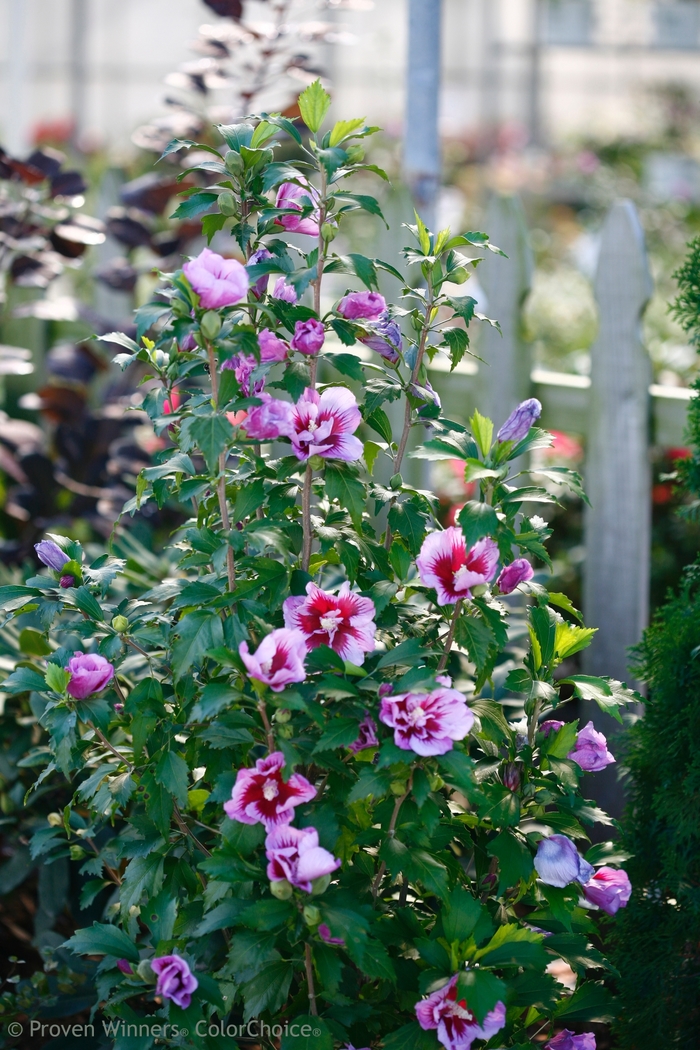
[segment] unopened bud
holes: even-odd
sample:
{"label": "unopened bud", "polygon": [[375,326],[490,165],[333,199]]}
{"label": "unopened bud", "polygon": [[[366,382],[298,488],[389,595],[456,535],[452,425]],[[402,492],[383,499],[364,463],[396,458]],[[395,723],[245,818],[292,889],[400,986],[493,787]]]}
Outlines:
{"label": "unopened bud", "polygon": [[292,715],[290,710],[285,708],[280,708],[275,712],[274,717],[274,721],[279,724],[283,724],[288,723],[291,719]]}
{"label": "unopened bud", "polygon": [[390,787],[391,793],[397,796],[400,796],[404,794],[406,790],[406,781],[397,779],[391,782]]}
{"label": "unopened bud", "polygon": [[312,881],[312,896],[320,895],[324,893],[330,884],[331,878],[330,874],[326,874]]}
{"label": "unopened bud", "polygon": [[70,856],[71,860],[76,861],[81,861],[86,856],[86,852],[81,846],[77,845],[72,845],[69,849]]}
{"label": "unopened bud", "polygon": [[391,478],[389,482],[389,487],[393,490],[398,490],[402,488],[403,484],[403,479],[401,473],[395,473]]}
{"label": "unopened bud", "polygon": [[308,925],[318,925],[321,919],[321,913],[317,907],[310,905],[306,905],[303,909],[303,916]]}
{"label": "unopened bud", "polygon": [[217,337],[221,329],[222,324],[221,319],[218,313],[214,311],[207,311],[202,318],[200,324],[201,330],[206,339],[213,340]]}
{"label": "unopened bud", "polygon": [[55,827],[59,827],[63,826],[63,818],[61,814],[57,812],[52,812],[47,815],[47,820],[50,826]]}
{"label": "unopened bud", "polygon": [[72,588],[75,584],[75,579],[73,575],[68,574],[60,577],[59,582],[59,586],[65,589]]}
{"label": "unopened bud", "polygon": [[445,782],[441,776],[437,774],[429,774],[428,778],[431,791],[439,791],[445,786]]}
{"label": "unopened bud", "polygon": [[465,267],[459,267],[454,270],[449,272],[448,276],[449,282],[460,285],[466,282],[470,276]]}
{"label": "unopened bud", "polygon": [[123,633],[127,631],[129,626],[129,621],[124,615],[117,615],[112,619],[111,624],[114,629],[119,633]]}
{"label": "unopened bud", "polygon": [[232,193],[228,191],[219,194],[218,201],[219,209],[222,214],[226,216],[234,216],[237,212],[236,202]]}
{"label": "unopened bud", "polygon": [[285,739],[287,740],[291,739],[294,734],[293,726],[285,724],[281,724],[277,729],[277,734],[281,739]]}
{"label": "unopened bud", "polygon": [[321,233],[325,242],[330,242],[334,240],[337,234],[337,225],[333,223],[324,222],[321,227]]}
{"label": "unopened bud", "polygon": [[244,168],[244,163],[240,153],[230,149],[225,155],[224,162],[227,169],[230,173],[236,175],[241,173]]}
{"label": "unopened bud", "polygon": [[424,323],[424,319],[420,316],[412,313],[410,320],[412,326],[415,331],[421,331],[423,327]]}
{"label": "unopened bud", "polygon": [[349,163],[354,164],[360,164],[365,158],[365,149],[359,145],[350,145],[345,149],[346,155],[347,153]]}
{"label": "unopened bud", "polygon": [[503,768],[502,775],[503,784],[512,792],[518,791],[521,783],[521,769],[518,763],[506,763]]}
{"label": "unopened bud", "polygon": [[147,983],[151,983],[155,984],[157,979],[151,965],[151,961],[147,959],[143,959],[138,966],[136,972],[141,979]]}
{"label": "unopened bud", "polygon": [[323,468],[325,464],[324,458],[319,455],[313,455],[309,458],[308,463],[312,470],[319,470]]}
{"label": "unopened bud", "polygon": [[273,896],[274,897],[279,900],[286,900],[290,899],[293,893],[293,886],[286,880],[276,880],[270,882],[270,890]]}
{"label": "unopened bud", "polygon": [[488,593],[489,589],[488,584],[477,584],[471,588],[472,596],[476,597],[480,597]]}

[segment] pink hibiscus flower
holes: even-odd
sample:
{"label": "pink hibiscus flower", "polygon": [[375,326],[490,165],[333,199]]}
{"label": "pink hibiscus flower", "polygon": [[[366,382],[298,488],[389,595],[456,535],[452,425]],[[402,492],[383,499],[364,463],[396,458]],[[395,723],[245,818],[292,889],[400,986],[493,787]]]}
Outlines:
{"label": "pink hibiscus flower", "polygon": [[465,695],[454,689],[443,686],[428,693],[410,693],[382,698],[379,720],[394,729],[394,741],[397,746],[423,756],[444,754],[452,749],[454,740],[462,740],[470,731],[474,722],[474,715],[467,705]]}
{"label": "pink hibiscus flower", "polygon": [[304,661],[307,652],[305,638],[301,632],[282,628],[274,630],[264,638],[254,653],[249,654],[248,643],[244,641],[240,643],[239,652],[250,677],[269,685],[273,692],[280,692],[289,684],[305,681],[306,676]]}
{"label": "pink hibiscus flower", "polygon": [[287,825],[280,825],[267,835],[265,846],[268,860],[267,875],[272,882],[286,880],[292,885],[308,893],[312,890],[312,882],[316,879],[333,872],[340,866],[341,862],[328,851],[319,846],[318,831],[312,827],[300,829]]}
{"label": "pink hibiscus flower", "polygon": [[320,196],[316,188],[300,175],[298,179],[299,184],[290,182],[282,184],[278,191],[276,199],[276,207],[282,209],[293,209],[297,212],[301,213],[303,209],[313,207],[311,214],[304,217],[300,215],[290,214],[279,217],[274,221],[289,232],[304,234],[317,237],[319,233],[319,204]]}
{"label": "pink hibiscus flower", "polygon": [[499,555],[496,543],[489,537],[482,538],[471,548],[467,550],[463,533],[459,527],[452,526],[442,531],[437,531],[429,534],[424,541],[416,563],[422,583],[437,590],[438,605],[443,606],[471,596],[471,587],[492,581],[497,568]]}
{"label": "pink hibiscus flower", "polygon": [[298,460],[305,460],[314,455],[323,457],[340,459],[348,462],[357,460],[363,455],[363,443],[353,434],[363,421],[353,393],[344,387],[329,387],[321,394],[309,387],[304,392],[295,406],[293,419],[294,433],[291,439],[294,452]]}
{"label": "pink hibiscus flower", "polygon": [[258,759],[254,769],[246,768],[238,771],[231,799],[223,805],[228,818],[247,824],[262,823],[269,832],[280,824],[289,824],[294,816],[294,808],[314,798],[317,790],[300,774],[292,774],[286,782],[282,780],[281,771],[286,763],[282,752],[274,752],[263,759]]}
{"label": "pink hibiscus flower", "polygon": [[437,1029],[437,1038],[447,1050],[468,1050],[475,1039],[488,1040],[504,1027],[506,1015],[504,1002],[498,1002],[492,1011],[486,1014],[482,1025],[477,1024],[475,1015],[468,1007],[466,999],[458,999],[457,983],[459,974],[455,974],[450,981],[427,998],[416,1003],[415,1008],[418,1021],[423,1030]]}
{"label": "pink hibiscus flower", "polygon": [[301,630],[306,638],[306,646],[310,650],[324,644],[333,649],[341,658],[359,666],[364,662],[365,654],[374,650],[376,626],[374,622],[375,606],[371,600],[350,591],[350,583],[343,583],[337,595],[322,590],[312,582],[308,582],[305,596],[293,596],[286,599],[283,605],[285,624],[288,628]]}

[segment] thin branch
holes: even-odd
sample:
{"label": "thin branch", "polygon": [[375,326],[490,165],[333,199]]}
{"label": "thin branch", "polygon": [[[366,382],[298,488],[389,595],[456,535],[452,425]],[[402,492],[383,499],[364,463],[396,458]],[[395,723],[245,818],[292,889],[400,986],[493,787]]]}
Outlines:
{"label": "thin branch", "polygon": [[213,854],[203,845],[186,823],[177,804],[173,801],[173,811],[175,819],[181,831],[192,839],[200,851],[209,857]]}
{"label": "thin branch", "polygon": [[122,762],[126,765],[131,773],[136,767],[118,751],[103,734],[92,722],[88,721],[87,724],[90,729],[92,729],[95,735],[106,748]]}
{"label": "thin branch", "polygon": [[455,605],[454,611],[450,626],[445,642],[445,646],[443,654],[438,665],[438,671],[441,672],[445,669],[454,640],[457,624],[463,604],[463,600],[459,599]]}
{"label": "thin branch", "polygon": [[268,748],[271,753],[275,750],[275,743],[273,731],[267,713],[265,703],[261,698],[258,703],[258,709],[266,732]]}
{"label": "thin branch", "polygon": [[307,573],[309,569],[313,538],[311,519],[311,493],[313,471],[311,465],[307,461],[302,490],[302,521],[303,535],[302,558],[302,570]]}
{"label": "thin branch", "polygon": [[[407,786],[406,791],[399,797],[396,800],[390,821],[387,833],[387,838],[392,839],[395,835],[395,830],[399,812],[403,803],[411,792],[413,779],[413,771],[412,769]],[[375,900],[377,896],[380,884],[386,870],[386,862],[382,861],[378,872],[372,884],[372,894]]]}
{"label": "thin branch", "polygon": [[[219,457],[218,466],[219,479],[216,487],[222,526],[226,533],[230,532],[230,521],[226,493],[226,480],[225,473],[226,453],[222,452]],[[213,400],[218,409],[218,379],[217,364],[213,344],[207,339],[206,344],[208,357]],[[229,542],[227,534],[227,569],[229,591],[233,592],[235,588],[235,564],[233,550]]]}
{"label": "thin branch", "polygon": [[311,1016],[317,1016],[318,1014],[313,973],[313,964],[310,944],[306,941],[305,946],[305,966],[308,989],[309,1008]]}

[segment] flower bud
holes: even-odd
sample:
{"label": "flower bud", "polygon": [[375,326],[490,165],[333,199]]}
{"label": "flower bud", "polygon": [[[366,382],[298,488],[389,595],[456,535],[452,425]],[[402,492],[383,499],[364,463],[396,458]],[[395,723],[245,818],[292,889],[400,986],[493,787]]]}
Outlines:
{"label": "flower bud", "polygon": [[478,584],[470,588],[471,592],[474,597],[480,597],[488,593],[489,589],[488,584]]}
{"label": "flower bud", "polygon": [[412,314],[410,319],[411,325],[415,331],[419,332],[423,329],[424,320],[421,315]]}
{"label": "flower bud", "polygon": [[111,624],[114,629],[119,633],[123,633],[127,631],[129,626],[129,621],[124,615],[117,615],[112,619]]}
{"label": "flower bud", "polygon": [[403,485],[403,479],[401,473],[395,473],[391,478],[389,482],[389,486],[392,490],[396,491],[401,489]]}
{"label": "flower bud", "polygon": [[336,224],[324,222],[321,227],[321,233],[324,241],[328,243],[334,240],[338,232]]}
{"label": "flower bud", "polygon": [[136,905],[131,905],[128,911],[129,918],[136,919],[141,915],[141,910],[140,906]]}
{"label": "flower bud", "polygon": [[120,971],[122,973],[126,975],[133,975],[134,971],[127,959],[117,959],[117,967]]}
{"label": "flower bud", "polygon": [[437,774],[432,773],[428,775],[428,779],[431,791],[435,792],[441,790],[445,786],[445,782],[441,776]]}
{"label": "flower bud", "polygon": [[275,712],[274,717],[274,721],[279,724],[283,724],[288,723],[291,719],[292,715],[290,710],[285,708],[280,708]]}
{"label": "flower bud", "polygon": [[514,762],[509,762],[504,765],[502,772],[502,782],[511,792],[515,792],[519,789],[521,782],[521,770],[519,765]]}
{"label": "flower bud", "polygon": [[318,925],[321,919],[321,913],[317,907],[310,905],[306,905],[303,909],[303,916],[308,925]]}
{"label": "flower bud", "polygon": [[454,270],[449,272],[448,276],[448,280],[452,283],[460,285],[466,282],[469,277],[469,274],[465,267],[459,267]]}
{"label": "flower bud", "polygon": [[330,874],[326,874],[312,881],[312,896],[320,895],[324,893],[330,884],[331,878]]}
{"label": "flower bud", "polygon": [[216,339],[221,329],[222,322],[219,314],[214,311],[207,311],[202,318],[200,325],[203,335],[210,341]]}
{"label": "flower bud", "polygon": [[318,470],[322,469],[325,463],[324,458],[319,455],[312,455],[307,461],[312,470]]}
{"label": "flower bud", "polygon": [[226,216],[232,216],[236,214],[237,210],[235,198],[231,192],[226,191],[220,194],[218,200],[219,209],[222,214]]}
{"label": "flower bud", "polygon": [[390,785],[390,789],[392,793],[397,796],[400,796],[404,794],[406,790],[406,781],[397,779],[392,781]]}
{"label": "flower bud", "polygon": [[227,169],[231,174],[238,175],[244,170],[244,164],[243,159],[239,153],[233,150],[228,150],[225,156],[224,162]]}
{"label": "flower bud", "polygon": [[47,820],[50,826],[55,827],[59,827],[63,826],[63,818],[61,814],[57,812],[52,812],[47,815]]}
{"label": "flower bud", "polygon": [[270,890],[273,896],[274,897],[279,900],[286,900],[290,899],[293,893],[293,886],[286,880],[270,881]]}
{"label": "flower bud", "polygon": [[87,854],[85,850],[81,846],[77,845],[71,845],[69,849],[70,859],[74,861],[80,861],[84,859]]}
{"label": "flower bud", "polygon": [[360,164],[365,158],[365,149],[359,145],[349,145],[345,150],[348,158],[348,162],[352,164]]}
{"label": "flower bud", "polygon": [[143,959],[138,966],[136,972],[141,979],[147,983],[155,984],[157,979],[151,965],[151,961],[148,959]]}
{"label": "flower bud", "polygon": [[115,713],[118,714],[122,714],[124,710],[124,704],[122,703],[115,703],[113,708]]}
{"label": "flower bud", "polygon": [[277,727],[277,734],[281,739],[285,739],[287,740],[291,739],[294,734],[293,726],[284,724]]}

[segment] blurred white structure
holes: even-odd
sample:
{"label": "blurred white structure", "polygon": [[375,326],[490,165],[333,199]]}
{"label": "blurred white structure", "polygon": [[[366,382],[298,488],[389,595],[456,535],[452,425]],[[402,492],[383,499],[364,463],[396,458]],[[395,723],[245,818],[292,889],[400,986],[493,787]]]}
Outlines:
{"label": "blurred white structure", "polygon": [[[583,134],[606,137],[653,132],[660,117],[649,90],[655,85],[684,84],[696,95],[700,92],[700,0],[443,0],[441,129],[444,134],[474,139],[499,127],[506,142],[556,141]],[[132,129],[163,110],[166,75],[194,55],[188,49],[202,22],[216,22],[216,15],[199,0],[0,0],[0,142],[18,152],[27,147],[38,124],[75,118],[81,131],[118,149],[127,147]],[[356,37],[356,46],[329,47],[323,61],[334,83],[336,109],[344,114],[361,113],[395,133],[401,133],[404,111],[408,0],[345,0],[319,1],[315,17],[334,20],[338,29]],[[255,17],[269,18],[269,6],[257,3]]]}

